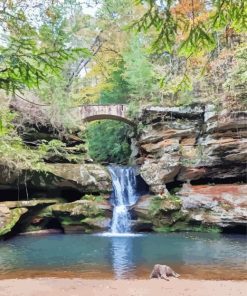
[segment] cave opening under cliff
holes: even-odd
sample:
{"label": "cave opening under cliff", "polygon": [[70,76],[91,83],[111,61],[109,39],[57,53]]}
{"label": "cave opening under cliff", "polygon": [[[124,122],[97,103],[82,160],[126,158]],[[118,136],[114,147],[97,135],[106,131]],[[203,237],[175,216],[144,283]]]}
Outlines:
{"label": "cave opening under cliff", "polygon": [[24,185],[19,188],[14,188],[16,187],[5,189],[1,189],[0,192],[0,197],[1,201],[23,201],[35,199],[48,199],[61,198],[67,201],[68,202],[72,202],[77,200],[81,198],[83,194],[80,190],[72,188],[61,188],[50,190],[43,189],[32,187],[27,186],[27,188],[26,189]]}
{"label": "cave opening under cliff", "polygon": [[62,233],[64,233],[64,228],[63,228],[61,223],[58,218],[52,217],[50,218],[49,218],[44,226],[44,229],[56,229],[61,230]]}
{"label": "cave opening under cliff", "polygon": [[165,184],[167,189],[170,192],[168,193],[174,194],[179,190],[181,189],[184,183],[184,182],[176,180],[173,181]]}
{"label": "cave opening under cliff", "polygon": [[226,184],[243,183],[247,183],[247,175],[240,175],[235,177],[219,178],[212,178],[214,177],[203,178],[196,180],[191,180],[190,183],[192,185],[198,185],[215,184]]}
{"label": "cave opening under cliff", "polygon": [[136,189],[139,195],[143,195],[148,194],[150,190],[149,191],[149,186],[141,176],[142,175],[137,175],[136,178]]}
{"label": "cave opening under cliff", "polygon": [[245,234],[246,236],[247,232],[247,226],[245,225],[233,225],[235,226],[231,226],[222,228],[222,233],[225,234]]}

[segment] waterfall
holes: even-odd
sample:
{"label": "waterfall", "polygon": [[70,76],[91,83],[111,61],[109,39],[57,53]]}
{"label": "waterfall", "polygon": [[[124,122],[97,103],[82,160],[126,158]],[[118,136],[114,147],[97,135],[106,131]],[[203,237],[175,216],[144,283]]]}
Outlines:
{"label": "waterfall", "polygon": [[112,233],[127,233],[131,231],[131,227],[130,223],[131,221],[129,211],[129,207],[135,204],[138,200],[138,196],[136,190],[136,178],[135,169],[132,167],[110,166],[109,169],[112,178],[113,188],[112,196],[111,200],[114,208],[113,211],[111,230]]}

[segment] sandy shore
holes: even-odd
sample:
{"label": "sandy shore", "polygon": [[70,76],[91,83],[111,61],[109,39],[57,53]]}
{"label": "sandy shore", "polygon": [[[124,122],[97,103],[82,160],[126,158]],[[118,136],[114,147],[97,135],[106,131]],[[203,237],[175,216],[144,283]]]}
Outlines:
{"label": "sandy shore", "polygon": [[94,280],[72,279],[63,279],[42,278],[38,279],[18,279],[0,280],[0,295],[3,296],[54,296],[80,296],[84,295],[89,296],[157,296],[161,295],[184,296],[207,296],[211,295],[220,296],[235,296],[246,295],[247,289],[247,281],[222,281],[190,280],[172,279],[168,282],[163,280]]}

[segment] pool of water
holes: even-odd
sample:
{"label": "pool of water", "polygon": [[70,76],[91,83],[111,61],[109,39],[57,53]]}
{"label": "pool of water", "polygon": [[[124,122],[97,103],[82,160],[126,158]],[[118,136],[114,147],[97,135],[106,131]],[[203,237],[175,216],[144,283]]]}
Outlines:
{"label": "pool of water", "polygon": [[0,278],[9,278],[45,276],[68,277],[97,278],[147,278],[155,263],[171,265],[183,278],[232,279],[247,279],[247,241],[246,236],[213,234],[172,233],[170,234],[146,234],[134,236],[87,235],[57,235],[35,236],[19,236],[9,240],[0,242]]}

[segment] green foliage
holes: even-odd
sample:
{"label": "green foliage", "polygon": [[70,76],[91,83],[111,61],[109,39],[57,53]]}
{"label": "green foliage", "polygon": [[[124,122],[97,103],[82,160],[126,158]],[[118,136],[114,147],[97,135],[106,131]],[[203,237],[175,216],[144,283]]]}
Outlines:
{"label": "green foliage", "polygon": [[26,87],[30,88],[37,87],[41,81],[46,80],[49,75],[59,75],[63,64],[69,59],[77,56],[78,52],[89,55],[89,51],[85,49],[79,49],[71,47],[68,42],[68,36],[65,32],[64,27],[66,18],[62,15],[64,7],[56,1],[51,3],[47,2],[36,5],[32,12],[33,14],[37,13],[39,16],[43,14],[45,15],[38,19],[35,24],[28,14],[30,8],[28,2],[21,5],[15,4],[11,1],[5,1],[3,8],[0,12],[0,19],[1,23],[0,27],[2,40],[0,48],[0,88],[10,92],[21,91]]}
{"label": "green foliage", "polygon": [[117,22],[123,15],[128,14],[129,14],[132,6],[132,0],[104,0],[100,2],[102,2],[102,5],[99,12],[99,15],[103,18],[111,22],[114,20]]}
{"label": "green foliage", "polygon": [[46,147],[46,148],[48,152],[52,152],[58,154],[58,155],[62,153],[65,153],[65,149],[64,149],[66,146],[66,144],[59,140],[55,139],[54,139],[50,141],[49,141]]}
{"label": "green foliage", "polygon": [[59,75],[62,63],[70,58],[72,53],[66,50],[58,49],[56,50],[39,48],[37,43],[30,38],[27,40],[11,38],[7,46],[0,46],[0,53],[1,66],[0,77],[0,88],[9,91],[14,92],[17,90],[22,90],[25,86],[32,88],[39,85],[40,81],[47,79],[47,75],[51,73],[54,75]]}
{"label": "green foliage", "polygon": [[43,158],[46,152],[45,145],[35,150],[33,150],[26,146],[18,135],[14,125],[13,126],[13,121],[15,117],[15,114],[10,112],[8,109],[1,109],[0,112],[0,161],[1,165],[7,166],[12,169],[19,170],[31,169],[44,170],[43,162]]}
{"label": "green foliage", "polygon": [[46,114],[49,119],[50,124],[55,128],[60,131],[65,130],[71,130],[76,127],[77,127],[77,123],[74,116],[70,112],[73,107],[74,103],[72,96],[72,93],[68,90],[66,90],[66,86],[68,82],[63,72],[60,77],[53,76],[49,76],[49,82],[42,82],[39,88],[35,92],[42,101],[50,105],[50,106],[47,110],[47,114]]}
{"label": "green foliage", "polygon": [[[180,97],[189,90],[191,98],[193,97],[195,88],[197,92],[206,87],[214,92],[222,88],[221,78],[225,76],[218,72],[216,73],[220,79],[212,72],[213,82],[202,78],[214,69],[223,48],[231,48],[232,51],[238,42],[239,44],[246,33],[247,27],[246,16],[247,18],[247,6],[245,0],[212,0],[208,1],[204,0],[167,0],[163,1],[149,0],[136,0],[135,3],[145,9],[141,18],[133,22],[133,27],[139,32],[144,32],[149,41],[151,51],[153,56],[159,56],[158,60],[154,62],[156,72],[160,78],[160,92],[163,97],[163,103],[170,100],[173,102],[180,101]],[[227,68],[231,69],[232,65],[227,64]],[[168,56],[170,61],[165,60]],[[219,97],[220,93],[215,95]]]}
{"label": "green foliage", "polygon": [[113,71],[110,78],[108,82],[112,87],[108,90],[103,90],[100,96],[99,101],[100,104],[106,104],[123,103],[127,103],[129,96],[129,86],[128,84],[123,78],[124,73],[124,69],[123,62],[121,62],[118,67],[117,70]]}
{"label": "green foliage", "polygon": [[88,147],[88,151],[90,156],[95,160],[101,162],[127,163],[131,152],[130,147],[129,139],[130,127],[126,124],[120,122],[114,121],[97,121],[88,125],[87,135]]}
{"label": "green foliage", "polygon": [[[236,109],[246,104],[246,45],[242,38],[246,30],[246,0],[212,0],[208,1],[172,0],[159,1],[153,0],[102,0],[95,16],[84,15],[78,0],[67,0],[61,1],[37,0],[35,6],[28,0],[22,1],[2,1],[0,9],[0,28],[1,34],[0,57],[0,89],[9,92],[21,92],[31,98],[30,100],[38,104],[44,102],[49,106],[40,112],[38,105],[30,104],[30,114],[24,112],[27,123],[29,116],[34,120],[30,124],[40,123],[50,124],[61,133],[75,130],[78,126],[72,108],[80,103],[93,103],[98,102],[102,104],[129,103],[129,116],[135,117],[141,106],[148,103],[170,105],[186,105],[199,98],[192,91],[210,100],[209,93],[213,91],[213,97],[219,97],[217,91],[225,90],[219,102],[230,100]],[[76,156],[66,150],[65,144],[56,140],[44,143],[37,148],[31,149],[23,143],[13,124],[14,114],[3,108],[0,112],[0,161],[14,169],[23,169],[30,168],[41,169],[43,160],[47,155],[60,157],[73,162],[83,161],[83,154],[78,152]],[[120,162],[127,162],[130,154],[129,136],[130,128],[123,124],[111,121],[90,124],[87,135],[90,155],[97,161]],[[130,32],[125,29],[134,21],[138,33]],[[183,158],[185,165],[192,160]],[[199,159],[201,154],[199,150],[197,154]],[[6,95],[3,100],[7,102]],[[32,89],[32,93],[26,89]]]}
{"label": "green foliage", "polygon": [[227,81],[224,83],[224,87],[229,93],[232,97],[237,97],[237,103],[242,103],[240,104],[246,107],[247,107],[247,98],[246,94],[247,90],[246,88],[247,84],[247,44],[246,42],[240,45],[236,51],[235,60],[235,64],[233,69],[229,74]]}
{"label": "green foliage", "polygon": [[143,49],[143,45],[141,41],[141,37],[137,35],[132,37],[130,41],[129,50],[124,53],[123,56],[125,70],[123,74],[124,78],[128,84],[131,92],[131,96],[136,100],[140,99],[144,99],[145,97],[149,97],[155,84],[154,78],[154,74],[152,69],[152,65],[149,61],[147,55]]}
{"label": "green foliage", "polygon": [[53,155],[64,158],[66,159],[69,156],[66,150],[66,144],[59,140],[55,139],[52,140],[48,142],[45,142],[43,141],[39,148],[43,150],[45,154],[44,156],[45,158]]}
{"label": "green foliage", "polygon": [[[194,2],[188,1],[182,1],[179,3],[175,0],[158,1],[154,0],[137,0],[135,4],[147,4],[148,8],[142,18],[134,24],[138,31],[147,31],[154,27],[157,32],[153,45],[153,50],[160,52],[166,51],[170,53],[178,51],[180,55],[187,57],[200,54],[202,52],[209,52],[213,50],[217,44],[216,39],[217,35],[215,33],[226,29],[231,28],[237,32],[245,32],[247,28],[246,20],[247,14],[247,6],[245,0],[221,0],[201,1],[199,6],[196,10],[196,0]],[[204,10],[200,9],[204,7]]]}
{"label": "green foliage", "polygon": [[[128,105],[128,116],[132,118],[136,118],[138,115],[140,111],[140,103],[134,100],[131,100]],[[140,127],[139,125],[138,127]]]}
{"label": "green foliage", "polygon": [[67,147],[65,143],[59,140],[55,139],[52,140],[47,142],[43,140],[43,144],[39,145],[39,150],[42,150],[44,155],[44,160],[47,161],[51,161],[53,162],[59,160],[57,159],[62,160],[66,162],[75,163],[83,163],[85,159],[87,156],[85,146],[84,144],[80,144],[73,147]]}
{"label": "green foliage", "polygon": [[[163,52],[164,51],[171,52],[174,44],[178,28],[178,24],[172,15],[170,10],[175,1],[171,0],[167,0],[164,5],[158,5],[156,1],[148,0],[144,1],[140,0],[136,0],[135,3],[138,4],[148,4],[148,9],[139,21],[135,22],[134,24],[139,32],[142,31],[147,32],[152,26],[157,30],[158,34],[151,47],[155,50]],[[162,11],[160,14],[160,10]]]}
{"label": "green foliage", "polygon": [[247,8],[246,1],[244,0],[212,0],[212,4],[215,9],[214,13],[212,16],[212,27],[216,29],[225,29],[226,27],[230,27],[238,32],[243,32],[247,30],[247,25],[246,21],[247,15]]}
{"label": "green foliage", "polygon": [[[73,28],[72,24],[68,22],[77,8],[78,4],[77,0],[51,1],[37,1],[35,6],[30,1],[25,0],[17,3],[14,1],[5,1],[1,4],[0,17],[1,42],[0,49],[0,88],[8,93],[22,92],[24,95],[31,96],[29,100],[37,103],[37,107],[41,100],[51,106],[46,110],[46,114],[37,109],[37,119],[34,111],[32,102],[30,103],[31,115],[34,119],[30,124],[34,124],[37,122],[45,122],[50,124],[60,132],[63,132],[64,128],[69,129],[76,127],[76,123],[68,110],[73,103],[67,90],[66,90],[69,78],[69,73],[65,73],[65,67],[79,56],[85,58],[90,57],[90,51],[85,48],[78,48],[77,44],[72,42],[71,32]],[[26,90],[27,88],[36,90],[31,93]]]}

